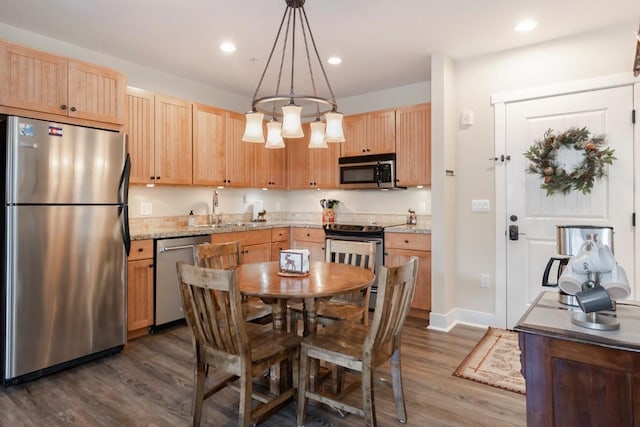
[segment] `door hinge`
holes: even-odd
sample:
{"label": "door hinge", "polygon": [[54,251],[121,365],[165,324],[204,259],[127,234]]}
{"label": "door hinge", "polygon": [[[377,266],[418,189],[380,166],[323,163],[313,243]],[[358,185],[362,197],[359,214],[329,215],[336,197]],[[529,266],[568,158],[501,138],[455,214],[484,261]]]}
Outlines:
{"label": "door hinge", "polygon": [[636,122],[636,110],[634,110],[636,109],[632,110],[632,124],[635,124]]}
{"label": "door hinge", "polygon": [[632,226],[635,227],[636,225],[636,213],[634,213],[636,212],[632,213]]}

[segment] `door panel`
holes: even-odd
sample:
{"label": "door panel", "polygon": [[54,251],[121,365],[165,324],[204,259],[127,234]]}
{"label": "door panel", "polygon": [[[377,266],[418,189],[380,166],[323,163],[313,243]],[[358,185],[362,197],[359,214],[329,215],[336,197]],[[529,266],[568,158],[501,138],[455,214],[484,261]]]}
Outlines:
{"label": "door panel", "polygon": [[7,208],[10,227],[7,245],[7,270],[6,344],[9,351],[4,365],[7,377],[17,376],[103,350],[124,344],[126,332],[125,309],[126,258],[117,206],[19,206]]}
{"label": "door panel", "polygon": [[[634,283],[634,231],[631,220],[633,209],[633,126],[630,119],[633,106],[632,87],[628,86],[511,103],[506,106],[507,151],[511,156],[511,161],[507,163],[507,210],[506,227],[517,224],[520,234],[518,240],[507,240],[507,278],[506,297],[507,327],[513,327],[533,299],[543,290],[541,279],[547,260],[556,253],[556,225],[589,225],[614,227],[614,248],[616,259],[625,270],[631,282]],[[608,177],[595,183],[592,192],[586,195],[575,191],[565,194],[546,195],[546,191],[540,188],[541,177],[525,172],[530,162],[522,155],[533,143],[543,138],[544,133],[551,128],[556,133],[562,133],[571,127],[587,127],[592,134],[605,134],[608,147],[615,149],[616,159],[608,171]],[[569,173],[581,159],[583,151],[559,149],[558,158]],[[510,220],[513,215],[518,220]]]}
{"label": "door panel", "polygon": [[123,135],[119,133],[82,127],[22,118],[11,117],[8,125],[9,135],[8,170],[10,182],[8,188],[7,203],[105,204],[122,202],[117,197],[126,154],[126,148]]}

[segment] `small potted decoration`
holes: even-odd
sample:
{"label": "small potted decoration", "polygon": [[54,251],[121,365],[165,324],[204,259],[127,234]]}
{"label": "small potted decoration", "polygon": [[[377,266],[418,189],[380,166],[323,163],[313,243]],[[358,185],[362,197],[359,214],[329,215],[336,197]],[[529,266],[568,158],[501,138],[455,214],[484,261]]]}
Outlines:
{"label": "small potted decoration", "polygon": [[321,199],[320,202],[322,209],[323,207],[322,216],[322,224],[329,223],[334,223],[335,219],[334,209],[340,201],[332,199]]}

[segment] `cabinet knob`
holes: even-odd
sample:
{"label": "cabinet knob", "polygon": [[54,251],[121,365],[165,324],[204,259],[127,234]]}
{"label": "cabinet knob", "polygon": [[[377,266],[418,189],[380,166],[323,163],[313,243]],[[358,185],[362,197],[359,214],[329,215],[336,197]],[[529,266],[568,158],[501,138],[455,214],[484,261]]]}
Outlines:
{"label": "cabinet knob", "polygon": [[69,109],[73,112],[77,111],[76,110],[76,107],[72,107]]}
{"label": "cabinet knob", "polygon": [[138,252],[143,252],[144,248],[138,248]]}
{"label": "cabinet knob", "polygon": [[405,244],[408,244],[409,242],[408,238],[407,240],[406,238],[404,241]]}
{"label": "cabinet knob", "polygon": [[148,266],[149,268],[153,268],[154,266],[154,264],[149,264]]}
{"label": "cabinet knob", "polygon": [[63,110],[66,110],[67,109],[67,105],[63,104],[59,107]]}

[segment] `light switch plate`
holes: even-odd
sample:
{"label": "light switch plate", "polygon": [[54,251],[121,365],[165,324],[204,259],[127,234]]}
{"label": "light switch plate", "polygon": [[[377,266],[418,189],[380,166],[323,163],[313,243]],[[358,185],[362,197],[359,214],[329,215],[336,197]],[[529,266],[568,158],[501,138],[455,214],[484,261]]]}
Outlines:
{"label": "light switch plate", "polygon": [[151,215],[152,213],[152,203],[146,202],[142,202],[140,205],[140,214],[143,215]]}
{"label": "light switch plate", "polygon": [[472,202],[471,211],[474,212],[488,212],[490,209],[489,200],[485,199],[473,199]]}
{"label": "light switch plate", "polygon": [[421,214],[425,214],[426,212],[426,203],[424,202],[420,202],[419,205],[419,213]]}

